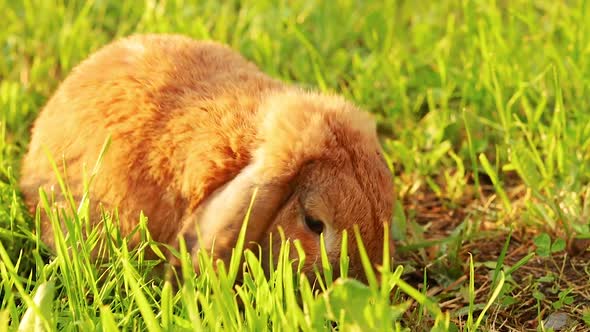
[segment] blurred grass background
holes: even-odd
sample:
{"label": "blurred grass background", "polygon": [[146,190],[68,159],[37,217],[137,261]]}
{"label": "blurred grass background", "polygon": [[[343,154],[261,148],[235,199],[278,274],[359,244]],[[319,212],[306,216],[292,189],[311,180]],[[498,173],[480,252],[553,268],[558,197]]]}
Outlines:
{"label": "blurred grass background", "polygon": [[[454,237],[459,246],[469,241],[485,222],[499,229],[525,229],[525,233],[548,233],[569,242],[590,236],[590,97],[590,5],[585,0],[559,1],[469,1],[273,1],[257,0],[235,1],[84,1],[0,0],[1,25],[0,38],[0,240],[12,262],[19,261],[31,287],[46,263],[29,255],[37,247],[29,216],[23,209],[16,184],[20,158],[27,146],[30,124],[51,93],[77,63],[106,43],[118,37],[141,32],[178,32],[200,39],[213,39],[227,43],[274,77],[326,91],[340,93],[377,116],[384,149],[395,171],[399,208],[396,214],[394,235],[408,251],[421,242],[431,227],[419,222],[421,210],[428,209],[432,199],[449,209],[470,207],[448,224],[470,226],[471,234],[458,227]],[[456,267],[462,274],[465,264]]]}

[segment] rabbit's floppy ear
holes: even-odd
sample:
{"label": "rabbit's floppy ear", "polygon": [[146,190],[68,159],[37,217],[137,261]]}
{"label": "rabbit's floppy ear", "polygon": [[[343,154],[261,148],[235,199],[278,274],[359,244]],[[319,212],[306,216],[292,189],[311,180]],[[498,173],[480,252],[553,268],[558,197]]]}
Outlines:
{"label": "rabbit's floppy ear", "polygon": [[[266,234],[282,204],[289,196],[292,190],[287,178],[269,177],[264,175],[264,168],[261,162],[256,162],[247,166],[233,179],[212,193],[200,206],[197,211],[184,226],[180,234],[184,239],[188,249],[193,255],[194,264],[197,258],[196,252],[200,249],[212,251],[214,258],[219,258],[228,262],[249,208],[252,203],[246,231],[245,242],[246,246],[251,242],[258,242]],[[253,202],[252,200],[255,189],[257,192]],[[196,263],[194,268],[198,268]]]}
{"label": "rabbit's floppy ear", "polygon": [[[295,186],[293,182],[302,167],[309,162],[321,158],[337,143],[329,127],[329,116],[316,110],[325,105],[317,101],[317,96],[296,90],[269,95],[260,106],[260,127],[256,130],[257,146],[252,150],[250,163],[241,169],[237,176],[228,181],[200,203],[196,213],[185,222],[181,234],[193,256],[193,260],[197,259],[196,250],[203,249],[213,252],[214,257],[228,261],[245,218],[255,189],[258,189],[248,221],[245,243],[259,242],[268,231],[281,207],[287,201]],[[343,106],[337,100],[333,108],[337,113]],[[197,261],[192,264],[198,269]]]}

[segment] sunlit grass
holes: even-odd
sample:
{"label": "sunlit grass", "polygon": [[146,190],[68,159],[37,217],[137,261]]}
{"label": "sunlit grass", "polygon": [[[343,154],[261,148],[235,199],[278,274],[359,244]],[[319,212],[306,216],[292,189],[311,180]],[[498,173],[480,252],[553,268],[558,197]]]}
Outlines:
{"label": "sunlit grass", "polygon": [[[0,0],[0,220],[0,331],[35,325],[68,330],[188,330],[237,329],[248,330],[379,329],[493,329],[499,311],[517,317],[515,303],[529,292],[536,299],[538,327],[549,313],[570,304],[572,319],[587,327],[589,308],[569,300],[584,303],[587,282],[575,286],[555,261],[544,264],[548,276],[513,279],[519,269],[538,259],[548,259],[580,240],[590,238],[590,20],[590,4],[586,1],[337,1],[86,1]],[[145,216],[137,230],[144,239],[140,247],[129,251],[116,231],[116,214],[105,210],[105,222],[111,235],[105,243],[98,242],[98,233],[84,229],[89,202],[71,199],[63,211],[49,210],[51,199],[67,187],[64,182],[55,192],[40,193],[43,203],[35,216],[26,212],[17,185],[19,162],[28,142],[30,123],[61,81],[76,64],[110,40],[136,32],[175,32],[228,43],[272,76],[325,91],[338,92],[375,115],[386,158],[395,173],[396,203],[391,235],[397,240],[399,255],[410,255],[415,260],[386,262],[380,282],[370,276],[368,286],[349,279],[330,279],[331,266],[321,263],[323,294],[315,294],[309,282],[298,274],[298,263],[288,262],[288,253],[302,249],[296,241],[286,241],[270,279],[266,278],[254,253],[245,252],[242,266],[236,257],[228,267],[221,267],[201,253],[202,275],[191,275],[186,251],[180,253],[186,278],[178,291],[155,272],[157,262],[146,260],[142,250],[156,247],[144,230]],[[49,213],[56,228],[63,221],[70,233],[56,232],[57,253],[49,254],[40,240],[38,225],[40,214]],[[96,245],[108,258],[93,262],[89,254]],[[495,242],[494,261],[485,261],[490,247],[478,247]],[[512,258],[515,242],[527,248]],[[244,272],[242,285],[234,286],[235,274]],[[539,289],[550,283],[555,292],[544,294]],[[339,269],[347,271],[346,247]],[[443,232],[437,229],[436,222],[452,225]],[[416,269],[420,278],[409,280]],[[424,211],[437,215],[430,220]]]}

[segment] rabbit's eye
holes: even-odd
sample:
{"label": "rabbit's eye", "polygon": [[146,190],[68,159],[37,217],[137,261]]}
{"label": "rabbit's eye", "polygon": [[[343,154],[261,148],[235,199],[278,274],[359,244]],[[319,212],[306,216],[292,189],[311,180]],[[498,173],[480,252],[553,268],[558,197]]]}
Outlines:
{"label": "rabbit's eye", "polygon": [[313,232],[319,235],[323,232],[324,228],[324,223],[320,220],[314,218],[306,214],[305,219],[305,223],[308,228]]}

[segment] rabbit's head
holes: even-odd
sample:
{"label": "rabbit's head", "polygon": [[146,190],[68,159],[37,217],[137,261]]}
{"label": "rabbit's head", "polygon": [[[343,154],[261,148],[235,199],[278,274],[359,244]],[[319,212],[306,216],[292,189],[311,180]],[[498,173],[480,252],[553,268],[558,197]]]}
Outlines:
{"label": "rabbit's head", "polygon": [[[200,228],[198,242],[193,230],[183,233],[188,244],[208,249],[214,245],[217,258],[228,258],[251,201],[254,188],[258,188],[249,216],[246,243],[258,243],[262,249],[263,256],[271,252],[276,260],[280,246],[279,228],[287,239],[300,241],[306,256],[303,273],[313,274],[313,265],[320,262],[320,234],[323,234],[327,255],[334,268],[340,257],[343,230],[348,231],[349,275],[363,279],[364,275],[357,248],[353,227],[357,225],[367,253],[373,264],[380,264],[383,260],[384,226],[390,221],[393,202],[393,191],[391,174],[380,151],[374,122],[369,116],[341,98],[296,90],[269,95],[259,107],[260,125],[257,134],[257,148],[252,153],[252,161],[237,176],[215,192],[203,203],[195,221]],[[292,249],[292,257],[298,257],[296,251]],[[268,262],[268,257],[262,257],[263,263]]]}

